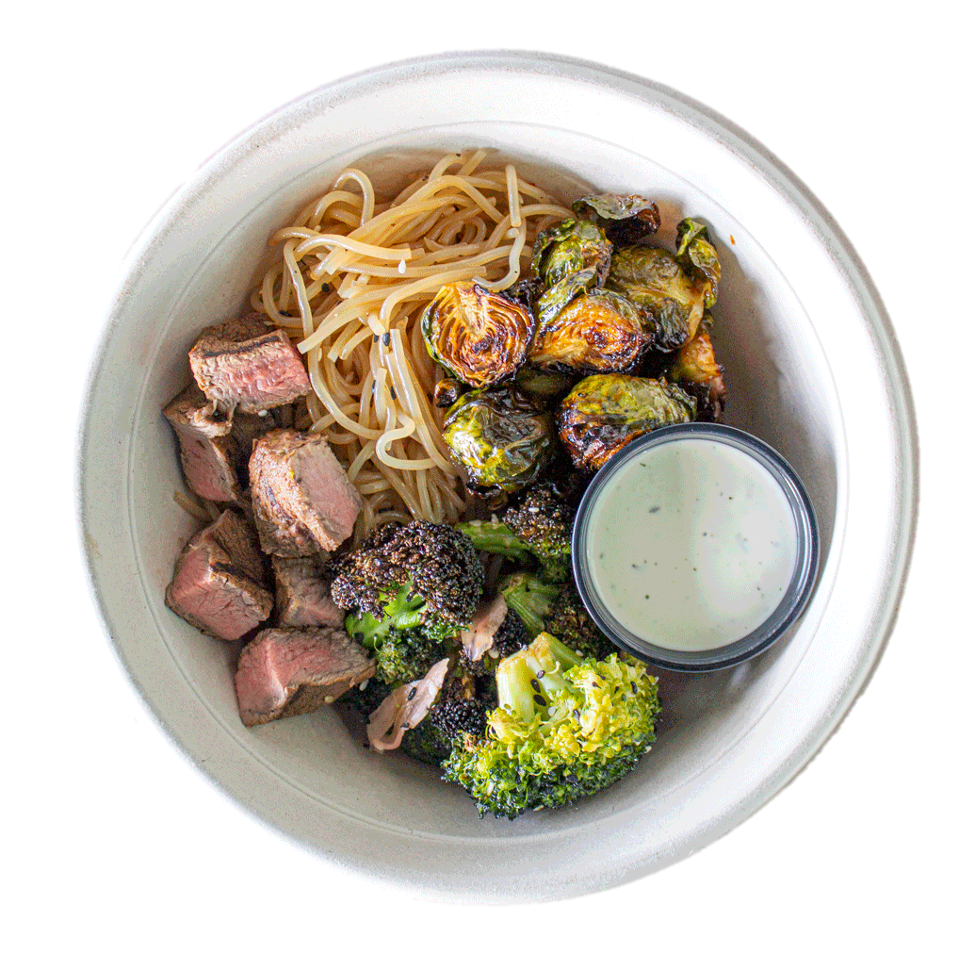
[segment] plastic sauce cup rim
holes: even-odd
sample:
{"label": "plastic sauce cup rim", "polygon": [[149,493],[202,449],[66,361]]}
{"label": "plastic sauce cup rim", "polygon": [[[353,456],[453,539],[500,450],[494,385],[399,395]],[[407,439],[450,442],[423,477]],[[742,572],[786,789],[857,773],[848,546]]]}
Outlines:
{"label": "plastic sauce cup rim", "polygon": [[[689,672],[717,670],[733,666],[753,657],[774,645],[799,619],[813,592],[818,570],[820,546],[816,513],[802,481],[786,459],[761,439],[729,425],[699,422],[666,426],[635,439],[614,455],[597,473],[583,494],[574,522],[571,547],[573,578],[585,607],[604,634],[621,649],[660,668]],[[784,596],[765,621],[747,635],[731,643],[710,649],[686,651],[659,646],[630,632],[609,611],[597,594],[585,553],[585,541],[593,505],[604,486],[623,465],[652,446],[684,440],[704,440],[717,441],[743,450],[773,476],[784,492],[794,517],[797,534],[797,555],[793,572]]]}

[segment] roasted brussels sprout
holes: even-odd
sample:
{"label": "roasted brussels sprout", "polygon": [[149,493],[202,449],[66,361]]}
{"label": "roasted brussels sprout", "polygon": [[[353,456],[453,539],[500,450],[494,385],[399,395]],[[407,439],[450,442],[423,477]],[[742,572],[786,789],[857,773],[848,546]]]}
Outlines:
{"label": "roasted brussels sprout", "polygon": [[620,374],[605,374],[586,377],[575,386],[563,401],[557,417],[560,437],[567,448],[576,466],[582,469],[596,470],[627,443],[641,435],[665,426],[692,420],[696,411],[696,401],[677,386],[661,380],[641,378]]}
{"label": "roasted brussels sprout", "polygon": [[667,372],[668,380],[678,385],[695,399],[697,405],[696,420],[720,422],[725,405],[726,390],[722,375],[724,370],[716,361],[714,351],[709,333],[702,326],[697,335],[681,348]]}
{"label": "roasted brussels sprout", "polygon": [[533,314],[523,305],[470,281],[446,284],[435,297],[422,315],[421,330],[430,356],[458,378],[473,387],[481,387],[493,384],[512,376],[525,359],[534,328]]}
{"label": "roasted brussels sprout", "polygon": [[599,226],[593,223],[574,219],[567,219],[540,232],[535,241],[531,265],[531,276],[543,281],[546,286],[551,286],[576,272],[593,268],[593,284],[598,285],[602,284],[609,268],[613,246]]}
{"label": "roasted brussels sprout", "polygon": [[582,197],[573,203],[572,210],[582,219],[594,222],[603,228],[608,238],[616,245],[633,244],[646,235],[656,232],[660,226],[661,220],[657,204],[638,195],[595,194]]}
{"label": "roasted brussels sprout", "polygon": [[544,370],[530,365],[526,365],[517,372],[515,383],[521,390],[543,402],[549,402],[562,397],[567,393],[574,382],[575,378],[569,374],[557,371]]}
{"label": "roasted brussels sprout", "polygon": [[623,371],[632,369],[650,340],[637,309],[625,296],[603,289],[596,289],[577,297],[545,322],[541,320],[529,353],[530,363],[542,368],[583,372]]}
{"label": "roasted brussels sprout", "polygon": [[433,393],[433,403],[436,407],[443,408],[449,407],[457,401],[467,389],[467,385],[455,378],[449,376],[444,378],[435,385]]}
{"label": "roasted brussels sprout", "polygon": [[718,288],[721,275],[721,268],[716,249],[712,244],[706,226],[687,217],[678,224],[676,244],[678,259],[691,274],[700,276],[708,283],[709,288],[705,297],[705,308],[715,307],[718,296]]}
{"label": "roasted brussels sprout", "polygon": [[544,469],[552,456],[555,440],[552,416],[518,388],[511,384],[492,388],[476,389],[465,394],[447,412],[442,431],[452,459],[466,472],[468,488],[474,493],[489,496],[517,490],[532,483]]}
{"label": "roasted brussels sprout", "polygon": [[702,277],[692,278],[685,271],[676,257],[666,250],[647,246],[630,246],[614,253],[606,284],[607,288],[627,296],[638,308],[651,338],[651,345],[662,352],[676,351],[696,333],[704,311],[706,298],[710,288],[709,280]]}

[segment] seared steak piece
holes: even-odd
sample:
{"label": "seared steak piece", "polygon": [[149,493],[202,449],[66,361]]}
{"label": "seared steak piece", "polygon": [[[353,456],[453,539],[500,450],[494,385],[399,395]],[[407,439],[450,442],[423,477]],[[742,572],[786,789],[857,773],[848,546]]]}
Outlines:
{"label": "seared steak piece", "polygon": [[250,507],[248,465],[254,440],[271,430],[278,428],[294,418],[294,408],[290,405],[255,414],[232,410],[225,411],[211,403],[196,384],[192,384],[165,407],[163,413],[172,426],[179,442],[182,469],[187,486],[201,498],[218,502],[234,502]]}
{"label": "seared steak piece", "polygon": [[163,413],[173,428],[180,446],[180,458],[185,480],[192,491],[202,498],[219,502],[230,502],[238,499],[240,488],[233,461],[236,450],[235,441],[229,436],[231,431],[231,415],[214,406],[198,388],[191,386],[182,392],[164,408]]}
{"label": "seared steak piece", "polygon": [[375,671],[375,664],[361,647],[350,639],[343,630],[334,628],[270,628],[261,631],[243,650],[239,659],[235,682],[240,714],[245,725],[253,726],[281,718],[310,712],[329,704],[349,689],[371,677]]}
{"label": "seared steak piece", "polygon": [[290,403],[311,392],[311,383],[300,354],[284,330],[275,329],[259,315],[253,314],[204,329],[189,354],[190,367],[197,383],[211,401],[224,408],[237,407],[244,411],[255,412]]}
{"label": "seared steak piece", "polygon": [[271,432],[255,441],[249,465],[252,502],[261,545],[267,553],[287,557],[307,556],[334,550],[350,536],[362,505],[362,499],[333,453],[325,436],[284,429]]}
{"label": "seared steak piece", "polygon": [[278,625],[284,627],[319,627],[324,626],[343,627],[345,612],[332,600],[330,591],[333,574],[329,572],[320,560],[314,557],[288,558],[272,556],[272,564],[275,580],[275,600]]}
{"label": "seared steak piece", "polygon": [[178,557],[173,578],[165,593],[166,605],[188,622],[207,634],[228,640],[236,639],[250,632],[270,616],[274,605],[274,598],[269,589],[267,567],[253,528],[237,513],[227,510],[213,523],[192,537]]}

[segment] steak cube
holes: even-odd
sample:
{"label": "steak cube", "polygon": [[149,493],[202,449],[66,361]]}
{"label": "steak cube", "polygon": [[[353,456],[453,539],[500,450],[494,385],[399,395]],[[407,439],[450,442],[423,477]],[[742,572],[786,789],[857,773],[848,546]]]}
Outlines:
{"label": "steak cube", "polygon": [[362,505],[362,499],[333,453],[325,436],[285,429],[269,432],[255,441],[249,465],[252,502],[261,546],[267,553],[287,557],[309,556],[322,552],[331,552],[350,536]]}
{"label": "steak cube", "polygon": [[180,446],[180,459],[185,480],[190,489],[203,499],[219,502],[232,502],[239,498],[240,489],[233,460],[236,449],[235,441],[230,437],[231,415],[214,406],[198,388],[190,387],[175,398],[164,408],[163,413],[173,428]]}
{"label": "steak cube", "polygon": [[241,718],[245,725],[254,726],[278,719],[314,711],[332,702],[349,689],[371,677],[375,671],[375,664],[360,646],[348,638],[343,630],[332,628],[270,628],[261,631],[242,651],[235,677],[235,686]]}
{"label": "steak cube", "polygon": [[179,443],[181,466],[187,486],[201,498],[222,503],[234,502],[250,507],[248,466],[254,439],[269,431],[281,427],[286,419],[292,419],[292,407],[286,406],[257,414],[231,410],[225,411],[211,403],[194,383],[170,402],[162,412],[172,426]]}
{"label": "steak cube", "polygon": [[256,412],[290,403],[312,391],[311,383],[302,358],[284,330],[272,328],[260,315],[253,314],[204,329],[189,353],[190,367],[196,381],[209,400],[224,408],[237,407],[245,411]]}
{"label": "steak cube", "polygon": [[331,582],[333,574],[329,573],[321,561],[314,557],[288,558],[273,556],[272,563],[275,580],[275,596],[277,624],[283,627],[320,627],[324,626],[343,627],[345,612],[331,599]]}
{"label": "steak cube", "polygon": [[267,568],[253,529],[241,516],[232,511],[225,511],[216,521],[192,537],[178,557],[173,578],[165,593],[166,605],[185,620],[205,633],[226,640],[234,640],[250,632],[270,616],[274,605],[274,598],[268,587]]}

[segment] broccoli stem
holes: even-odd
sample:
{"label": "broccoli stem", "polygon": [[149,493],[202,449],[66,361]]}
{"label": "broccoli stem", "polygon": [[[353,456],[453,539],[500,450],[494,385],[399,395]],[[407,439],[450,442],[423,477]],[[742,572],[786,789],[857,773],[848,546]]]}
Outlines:
{"label": "broccoli stem", "polygon": [[570,649],[547,633],[535,640],[530,647],[503,660],[497,670],[496,679],[500,704],[509,708],[512,713],[525,724],[532,724],[538,713],[547,711],[554,697],[567,691],[569,687],[561,674],[579,663],[579,659]]}
{"label": "broccoli stem", "polygon": [[528,558],[530,547],[521,539],[503,522],[488,520],[472,520],[467,522],[457,524],[455,528],[465,534],[477,550],[490,553],[503,555],[513,559],[524,561]]}

